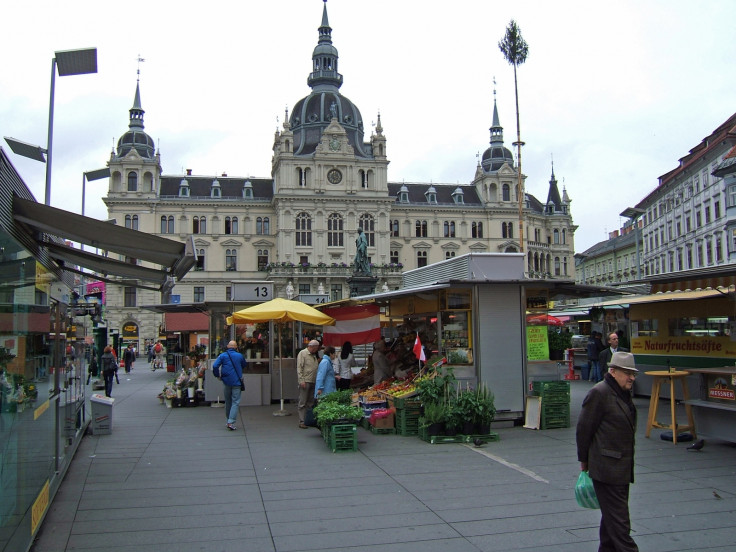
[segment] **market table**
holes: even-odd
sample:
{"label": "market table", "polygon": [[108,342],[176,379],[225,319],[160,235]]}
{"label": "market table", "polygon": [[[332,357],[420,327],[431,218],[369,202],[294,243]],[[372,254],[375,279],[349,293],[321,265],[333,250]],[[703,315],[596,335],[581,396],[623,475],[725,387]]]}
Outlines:
{"label": "market table", "polygon": [[[685,402],[685,408],[688,421],[688,425],[684,426],[679,426],[676,421],[676,417],[675,380],[679,381],[682,387],[683,397],[685,401],[689,401],[689,392],[685,378],[689,375],[688,371],[681,370],[677,371],[648,371],[644,373],[653,378],[652,388],[646,432],[646,437],[649,438],[652,427],[671,430],[673,437],[673,444],[677,444],[677,435],[679,431],[688,431],[692,432],[693,438],[696,438],[695,427],[691,406]],[[670,392],[670,401],[671,421],[670,425],[666,425],[662,424],[656,420],[661,385],[669,380]]]}

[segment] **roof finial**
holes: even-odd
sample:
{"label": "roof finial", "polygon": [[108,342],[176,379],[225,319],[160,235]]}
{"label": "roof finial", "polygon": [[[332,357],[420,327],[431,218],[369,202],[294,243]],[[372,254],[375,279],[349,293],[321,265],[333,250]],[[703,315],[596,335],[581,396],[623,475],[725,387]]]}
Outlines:
{"label": "roof finial", "polygon": [[554,166],[553,153],[550,154],[551,158],[551,166],[552,172],[551,176],[553,181],[555,179],[554,170]]}

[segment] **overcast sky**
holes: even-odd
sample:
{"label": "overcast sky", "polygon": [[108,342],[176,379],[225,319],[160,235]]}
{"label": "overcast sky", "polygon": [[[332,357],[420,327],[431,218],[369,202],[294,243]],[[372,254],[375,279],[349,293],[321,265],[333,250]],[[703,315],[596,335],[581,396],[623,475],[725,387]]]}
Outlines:
{"label": "overcast sky", "polygon": [[[658,177],[676,167],[679,159],[736,111],[736,41],[732,35],[736,2],[677,0],[612,2],[456,0],[452,2],[400,0],[329,0],[327,7],[344,83],[340,91],[360,108],[368,137],[379,110],[388,145],[389,181],[467,184],[473,179],[478,155],[489,146],[495,76],[499,111],[507,148],[516,140],[513,71],[497,48],[510,19],[516,19],[529,46],[529,58],[518,70],[523,164],[528,192],[545,201],[553,156],[555,175],[572,200],[576,252],[582,252],[624,224],[618,214],[656,188]],[[55,50],[98,47],[98,74],[57,78],[51,204],[75,212],[81,212],[82,172],[104,167],[114,143],[127,129],[139,65],[145,129],[160,149],[164,174],[180,174],[188,168],[198,175],[269,177],[274,132],[283,121],[284,111],[310,92],[306,82],[322,13],[322,0],[238,0],[125,2],[40,0],[13,3],[3,9],[3,69],[0,73],[0,133],[45,147],[47,135],[50,65]],[[9,154],[38,201],[44,202],[44,165]],[[107,180],[87,185],[86,215],[106,219],[104,202]]]}

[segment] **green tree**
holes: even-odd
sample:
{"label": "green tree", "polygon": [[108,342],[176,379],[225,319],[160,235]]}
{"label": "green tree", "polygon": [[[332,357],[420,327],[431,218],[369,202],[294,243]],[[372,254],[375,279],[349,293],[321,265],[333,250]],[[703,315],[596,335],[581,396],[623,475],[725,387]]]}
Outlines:
{"label": "green tree", "polygon": [[517,67],[525,62],[528,54],[528,44],[524,41],[519,27],[516,22],[512,19],[506,29],[505,37],[498,44],[500,49],[508,63],[512,65],[514,70],[515,99],[516,113],[517,141],[513,144],[517,146],[518,168],[518,191],[519,213],[519,239],[521,252],[524,252],[524,235],[523,212],[524,198],[525,196],[522,175],[521,147],[523,143],[520,136],[519,102],[518,97]]}

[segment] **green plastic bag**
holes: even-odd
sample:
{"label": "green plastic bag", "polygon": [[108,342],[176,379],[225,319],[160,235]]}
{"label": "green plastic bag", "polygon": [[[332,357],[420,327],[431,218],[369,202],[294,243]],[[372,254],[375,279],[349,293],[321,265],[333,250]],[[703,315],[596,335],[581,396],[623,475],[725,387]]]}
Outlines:
{"label": "green plastic bag", "polygon": [[596,509],[600,508],[598,500],[595,491],[593,483],[587,471],[581,471],[575,486],[575,495],[578,505],[584,508]]}

